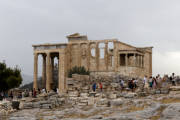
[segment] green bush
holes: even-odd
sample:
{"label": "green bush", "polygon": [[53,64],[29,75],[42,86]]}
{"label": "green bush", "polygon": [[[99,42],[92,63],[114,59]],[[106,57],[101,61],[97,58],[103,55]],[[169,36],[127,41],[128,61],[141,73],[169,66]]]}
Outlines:
{"label": "green bush", "polygon": [[84,66],[80,67],[74,66],[76,67],[74,67],[68,71],[68,77],[71,78],[72,78],[72,74],[76,74],[85,75],[89,75],[91,73],[87,70],[86,70]]}
{"label": "green bush", "polygon": [[19,87],[22,81],[21,70],[18,68],[17,67],[13,68],[7,67],[5,63],[0,63],[0,92],[9,90],[10,89],[17,87]]}

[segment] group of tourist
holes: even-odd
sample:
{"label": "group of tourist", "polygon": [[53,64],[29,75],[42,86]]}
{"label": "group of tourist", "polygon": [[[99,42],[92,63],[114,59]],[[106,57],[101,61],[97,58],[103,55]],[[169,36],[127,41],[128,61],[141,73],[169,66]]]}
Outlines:
{"label": "group of tourist", "polygon": [[137,84],[138,80],[134,78],[132,78],[132,79],[128,81],[128,86],[130,90],[131,88],[132,92],[135,92],[133,91],[137,88]]}
{"label": "group of tourist", "polygon": [[[0,92],[0,100],[7,99],[13,99],[15,97],[12,90],[9,92]],[[21,94],[17,94],[16,97],[17,98],[21,98]]]}
{"label": "group of tourist", "polygon": [[173,87],[174,86],[178,83],[176,83],[176,78],[175,73],[171,73],[173,74],[169,77],[166,75],[163,77],[162,78],[159,74],[155,77],[152,77],[152,76],[148,78],[146,77],[148,76],[145,76],[143,81],[144,87],[145,88],[149,88],[153,89],[160,88],[163,84],[164,83],[171,83]]}
{"label": "group of tourist", "polygon": [[[176,84],[177,80],[176,82],[177,76],[176,78],[175,73],[171,73],[173,74],[169,77],[166,75],[165,74],[162,78],[159,74],[155,77],[150,76],[149,79],[146,75],[144,78],[142,82],[141,83],[143,84],[143,88],[154,89],[160,88],[161,87],[165,84],[172,84],[174,87],[177,83]],[[120,89],[121,87],[121,92],[126,89],[127,91],[128,89],[131,90],[133,92],[140,86],[140,82],[139,79],[131,78],[133,79],[128,80],[127,84],[125,84],[125,81],[121,79],[119,78],[121,77],[117,77],[118,82],[119,80]],[[97,83],[94,82],[92,86],[92,90],[95,92],[98,87],[101,91],[102,93],[103,88],[103,84],[101,82],[97,84]]]}
{"label": "group of tourist", "polygon": [[[146,76],[144,77],[143,82],[143,88],[148,89],[156,89],[162,87],[166,84],[172,84],[172,86],[175,86],[177,83],[176,84],[177,80],[176,82],[177,76],[176,78],[175,73],[171,73],[173,74],[169,77],[168,75],[164,75],[162,78],[159,74],[155,77],[150,76],[149,78]],[[138,80],[133,78],[134,79],[129,80],[128,83],[128,88],[132,90],[133,92],[139,85],[139,84]]]}
{"label": "group of tourist", "polygon": [[[41,94],[42,92],[39,88],[38,90],[32,89],[34,90],[27,90],[15,91],[11,90],[8,92],[0,92],[0,100],[7,99],[11,100],[15,98],[16,99],[20,99],[26,97],[32,97],[36,98],[37,94]],[[43,91],[46,92],[46,91],[47,90]]]}
{"label": "group of tourist", "polygon": [[[152,77],[152,76],[148,78],[147,76],[144,77],[143,82],[143,83],[138,80],[140,79],[131,78],[133,79],[128,80],[127,84],[125,84],[125,81],[119,78],[118,77],[119,84],[121,91],[121,92],[125,89],[130,89],[133,93],[136,89],[136,88],[140,86],[140,82],[141,83],[143,84],[143,88],[151,89],[155,89],[159,88],[163,86],[163,84],[172,84],[174,87],[177,83],[177,78],[173,72],[172,74],[169,78],[166,74],[164,77],[162,77],[158,74],[156,77]],[[12,91],[7,92],[9,93],[1,92],[0,93],[0,100],[4,99],[5,98],[9,98],[13,99],[14,97],[19,98],[28,97],[32,97],[36,98],[37,94],[46,93],[47,93],[46,89],[41,89],[36,90],[34,89],[30,91],[29,90],[21,91],[23,92],[18,92],[18,94],[14,95]],[[102,93],[103,89],[103,85],[100,81],[99,83],[94,82],[92,85],[92,89],[95,93],[98,88]],[[58,89],[54,89],[54,91],[58,93]]]}
{"label": "group of tourist", "polygon": [[101,91],[102,93],[103,87],[103,86],[101,82],[98,84],[97,85],[95,81],[92,86],[92,90],[95,92],[98,87]]}

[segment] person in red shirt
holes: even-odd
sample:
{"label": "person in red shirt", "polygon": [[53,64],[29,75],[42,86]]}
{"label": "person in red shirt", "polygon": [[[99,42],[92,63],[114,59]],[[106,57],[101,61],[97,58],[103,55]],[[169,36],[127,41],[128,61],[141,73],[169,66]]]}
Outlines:
{"label": "person in red shirt", "polygon": [[103,87],[101,81],[99,84],[99,87],[102,93],[102,91]]}
{"label": "person in red shirt", "polygon": [[37,95],[36,90],[34,87],[33,94],[34,96],[32,97],[36,98],[36,93]]}

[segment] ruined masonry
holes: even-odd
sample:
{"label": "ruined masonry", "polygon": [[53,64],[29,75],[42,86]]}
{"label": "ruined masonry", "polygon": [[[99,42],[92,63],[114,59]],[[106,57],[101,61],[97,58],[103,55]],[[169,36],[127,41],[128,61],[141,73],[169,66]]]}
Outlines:
{"label": "ruined masonry", "polygon": [[59,92],[66,92],[67,88],[66,80],[67,78],[68,70],[75,66],[83,66],[92,73],[104,75],[102,74],[114,74],[114,73],[132,77],[137,77],[141,78],[145,75],[150,76],[152,75],[152,47],[147,47],[141,48],[135,47],[119,41],[117,39],[95,40],[88,40],[87,36],[78,34],[80,33],[76,33],[68,36],[67,35],[68,43],[52,44],[47,44],[33,45],[34,51],[34,84],[33,86],[36,90],[38,87],[37,81],[38,77],[38,56],[41,55],[43,59],[42,64],[43,62],[42,69],[42,85],[48,91],[52,90],[54,85],[53,78],[53,71],[55,67],[54,60],[56,57],[58,60],[58,65],[56,66],[58,69],[58,84]]}

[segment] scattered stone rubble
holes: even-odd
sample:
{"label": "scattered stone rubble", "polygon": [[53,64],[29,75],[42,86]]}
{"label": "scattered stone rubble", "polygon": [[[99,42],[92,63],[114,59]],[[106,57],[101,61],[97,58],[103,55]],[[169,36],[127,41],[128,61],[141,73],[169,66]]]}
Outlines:
{"label": "scattered stone rubble", "polygon": [[4,101],[0,102],[0,116],[5,116],[11,113],[16,111],[16,110],[12,108],[12,103],[8,101]]}
{"label": "scattered stone rubble", "polygon": [[35,108],[46,109],[51,109],[62,106],[64,103],[65,105],[65,99],[64,95],[58,95],[54,92],[49,92],[51,93],[45,94],[47,93],[41,94],[36,98],[22,99],[20,103],[21,103],[20,105],[20,109],[31,109]]}
{"label": "scattered stone rubble", "polygon": [[[135,93],[131,93],[129,89],[124,89],[126,90],[123,92],[121,92],[120,81],[121,79],[125,81],[125,87],[127,88],[127,84],[128,80],[133,79],[125,76],[115,75],[106,75],[108,76],[102,75],[93,75],[89,76],[85,75],[79,75],[75,74],[72,77],[67,79],[68,92],[67,90],[68,96],[68,102],[72,103],[72,105],[86,106],[89,105],[96,105],[97,107],[106,106],[110,106],[111,100],[120,98],[133,99],[131,98],[144,97],[149,95],[160,94],[168,94],[170,90],[169,87],[170,86],[165,85],[162,87],[158,89],[154,90],[144,90],[143,83],[141,79],[138,79],[138,88]],[[103,85],[103,92],[101,92],[98,88],[96,92],[92,92],[92,85],[95,81],[97,84],[101,82]]]}
{"label": "scattered stone rubble", "polygon": [[[65,120],[78,119],[82,118],[83,119],[87,118],[87,120],[103,119],[107,119],[107,120],[111,119],[118,120],[128,119],[133,120],[135,115],[139,115],[139,119],[146,119],[155,120],[152,118],[159,118],[163,115],[170,111],[169,103],[177,103],[180,107],[180,99],[176,96],[180,95],[180,86],[174,86],[170,87],[167,85],[165,85],[156,90],[152,90],[148,89],[146,91],[143,87],[142,80],[139,79],[138,88],[134,93],[127,89],[125,89],[122,93],[120,89],[119,79],[118,79],[112,75],[107,76],[93,75],[95,76],[79,75],[73,75],[73,78],[68,78],[67,83],[68,91],[67,89],[67,94],[62,94],[58,95],[57,93],[51,92],[47,94],[41,94],[36,98],[23,98],[20,102],[20,107],[21,111],[37,111],[38,114],[32,116],[28,114],[30,116],[34,118],[34,120],[39,116],[38,120],[39,119],[48,119],[46,120],[55,119],[60,119],[60,118]],[[101,92],[98,88],[96,92],[92,92],[92,85],[95,80],[97,84],[100,82],[103,84],[103,91]],[[15,113],[11,115],[11,120],[19,120],[19,113]],[[127,86],[127,82],[130,78],[121,76],[120,79],[123,79],[125,82],[125,86]],[[27,118],[22,117],[23,120]],[[164,116],[163,118],[168,118]]]}
{"label": "scattered stone rubble", "polygon": [[[117,94],[120,93],[120,87],[119,80],[118,80],[113,76],[94,76],[80,75],[74,74],[72,77],[67,79],[68,91],[67,90],[68,96],[68,101],[74,105],[84,106],[97,104],[95,105],[100,106],[109,106],[108,103],[109,105],[108,99],[115,99],[118,97]],[[95,81],[97,84],[101,82],[103,85],[103,92],[101,92],[98,88],[96,92],[93,92],[92,90],[92,85]],[[128,80],[127,77],[126,79]]]}
{"label": "scattered stone rubble", "polygon": [[159,120],[157,119],[164,120],[168,119],[171,120],[178,120],[179,118],[180,104],[180,100],[178,97],[180,93],[174,91],[168,95],[160,94],[146,97],[142,98],[137,98],[131,99],[121,98],[109,100],[111,106],[103,106],[107,101],[107,99],[102,99],[97,103],[101,105],[102,106],[85,106],[81,107],[81,106],[72,107],[66,106],[55,109],[38,109],[40,108],[32,109],[24,109],[21,111],[14,113],[10,116],[9,120],[30,120],[28,119],[34,120],[38,119],[47,120],[61,120],[59,119],[68,120],[96,120],[100,119],[105,120]]}

